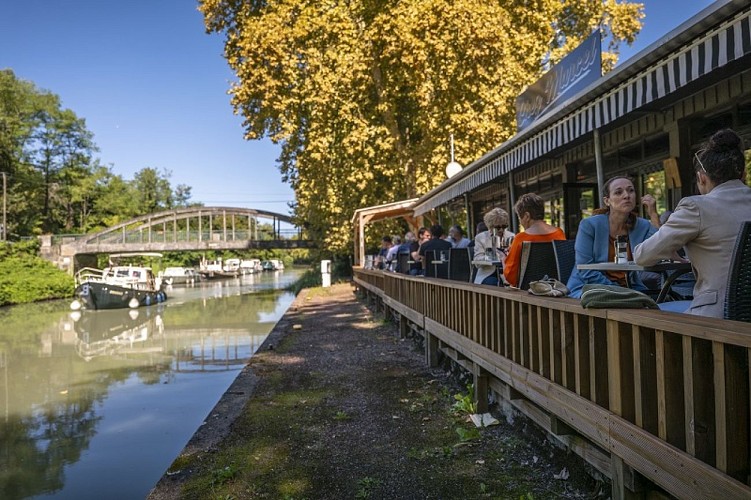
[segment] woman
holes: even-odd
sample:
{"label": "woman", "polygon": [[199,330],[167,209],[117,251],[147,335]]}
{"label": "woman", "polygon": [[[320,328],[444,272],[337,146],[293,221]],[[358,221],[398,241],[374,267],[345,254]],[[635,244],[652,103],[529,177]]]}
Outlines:
{"label": "woman", "polygon": [[[508,212],[500,208],[494,208],[484,215],[483,220],[488,230],[478,233],[475,238],[474,253],[473,260],[478,261],[488,260],[488,264],[476,264],[477,270],[474,283],[492,285],[498,286],[499,282],[496,264],[491,263],[491,261],[500,261],[502,266],[506,258],[506,254],[502,249],[502,243],[508,242],[513,239],[514,234],[507,229],[509,222]],[[492,250],[493,232],[496,233],[495,240],[497,252],[494,256]]]}
{"label": "woman", "polygon": [[518,286],[522,245],[524,241],[537,242],[546,242],[556,240],[566,240],[565,234],[561,229],[548,224],[543,220],[545,213],[544,200],[539,196],[533,193],[528,193],[521,196],[514,207],[520,222],[525,231],[517,234],[512,243],[505,261],[503,274],[507,282],[512,286]]}
{"label": "woman", "polygon": [[742,180],[745,176],[744,150],[741,138],[733,130],[725,129],[714,134],[705,146],[696,153],[694,159],[699,195],[683,198],[668,219],[654,236],[635,248],[634,255],[637,264],[648,265],[663,259],[671,258],[675,252],[684,247],[693,267],[696,280],[692,301],[668,302],[659,306],[663,309],[684,312],[696,315],[723,318],[728,274],[737,235],[743,222],[751,219],[751,190]]}
{"label": "woman", "polygon": [[[619,236],[628,238],[628,261],[632,260],[631,249],[654,234],[658,230],[648,220],[637,216],[634,212],[636,205],[636,192],[633,183],[629,177],[619,176],[607,181],[604,186],[604,199],[605,208],[596,210],[596,215],[583,220],[579,226],[575,243],[576,265],[614,261],[615,255],[614,243]],[[647,290],[637,273],[633,273],[630,284],[625,272],[603,272],[592,270],[579,270],[574,268],[567,285],[570,290],[570,296],[580,298],[584,284],[593,283],[626,286],[642,291]]]}

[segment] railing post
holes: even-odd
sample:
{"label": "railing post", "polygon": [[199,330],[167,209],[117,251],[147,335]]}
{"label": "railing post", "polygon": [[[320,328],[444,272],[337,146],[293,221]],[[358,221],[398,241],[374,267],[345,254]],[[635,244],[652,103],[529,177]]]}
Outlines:
{"label": "railing post", "polygon": [[476,407],[476,412],[480,414],[486,413],[489,411],[488,404],[488,394],[489,380],[487,374],[477,363],[473,363],[473,374],[474,396]]}

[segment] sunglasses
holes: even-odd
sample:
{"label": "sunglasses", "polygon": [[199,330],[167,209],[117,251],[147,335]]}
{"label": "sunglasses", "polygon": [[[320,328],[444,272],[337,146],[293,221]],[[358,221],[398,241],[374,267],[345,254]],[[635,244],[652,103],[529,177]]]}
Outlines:
{"label": "sunglasses", "polygon": [[694,163],[696,168],[697,163],[699,167],[704,174],[708,174],[704,166],[699,157],[699,152],[703,155],[705,151],[704,150],[700,150],[694,153]]}

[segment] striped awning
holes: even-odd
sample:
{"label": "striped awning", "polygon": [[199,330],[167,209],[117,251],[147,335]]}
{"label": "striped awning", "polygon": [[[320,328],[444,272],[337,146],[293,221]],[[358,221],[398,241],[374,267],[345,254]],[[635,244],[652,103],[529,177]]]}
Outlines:
{"label": "striped awning", "polygon": [[667,96],[722,67],[751,53],[751,11],[747,1],[734,0],[717,2],[635,56],[631,62],[613,71],[591,86],[539,119],[530,127],[466,167],[462,172],[419,199],[415,205],[415,214],[419,215],[444,204],[540,157],[655,101]]}

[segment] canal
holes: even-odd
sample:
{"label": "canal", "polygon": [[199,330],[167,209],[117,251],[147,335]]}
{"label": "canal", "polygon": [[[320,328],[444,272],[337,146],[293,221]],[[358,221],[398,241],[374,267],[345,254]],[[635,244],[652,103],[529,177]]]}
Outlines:
{"label": "canal", "polygon": [[259,273],[239,279],[204,282],[191,287],[172,287],[166,303],[136,310],[125,310],[70,312],[67,301],[0,308],[0,498],[144,498],[153,487],[294,299],[293,294],[281,290],[300,276],[295,270]]}

